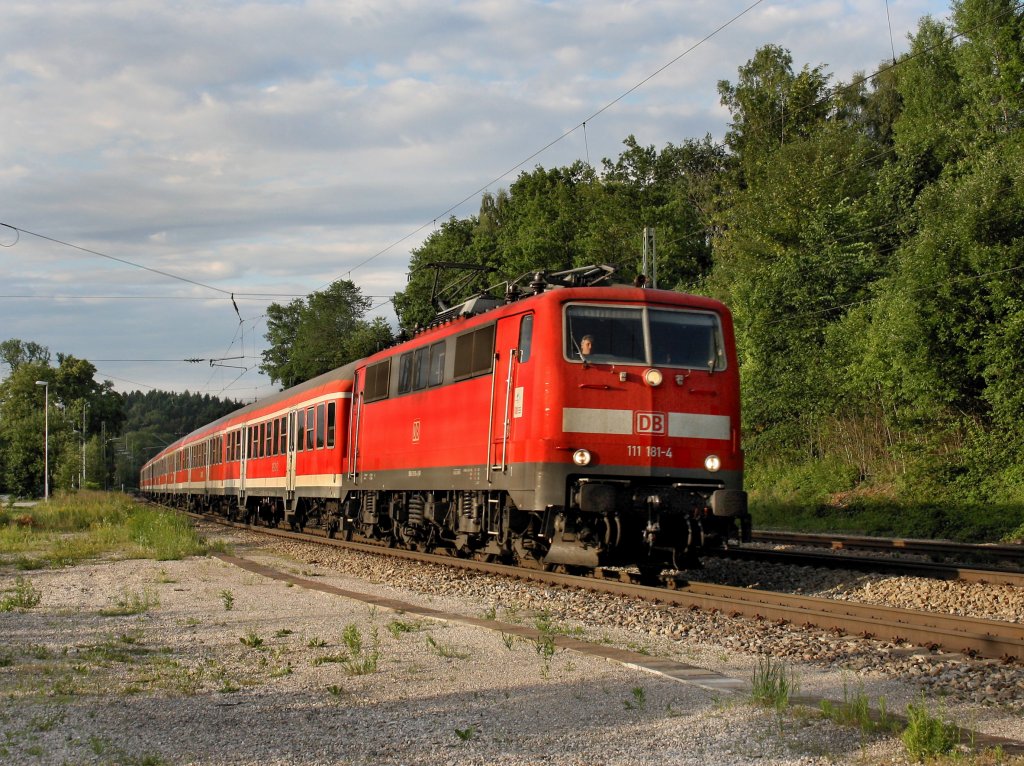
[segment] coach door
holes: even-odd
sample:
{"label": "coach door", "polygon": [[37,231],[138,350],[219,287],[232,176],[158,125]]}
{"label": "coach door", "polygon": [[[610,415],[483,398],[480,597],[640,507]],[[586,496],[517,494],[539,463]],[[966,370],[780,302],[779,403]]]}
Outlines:
{"label": "coach door", "polygon": [[289,498],[293,497],[296,487],[296,452],[297,448],[296,441],[298,410],[293,410],[288,413],[287,432],[286,485],[286,491]]}
{"label": "coach door", "polygon": [[242,426],[238,432],[238,437],[242,442],[240,446],[239,492],[239,499],[244,502],[247,484],[246,480],[247,474],[247,465],[249,452],[251,448],[251,441],[250,436],[251,430],[251,426]]}

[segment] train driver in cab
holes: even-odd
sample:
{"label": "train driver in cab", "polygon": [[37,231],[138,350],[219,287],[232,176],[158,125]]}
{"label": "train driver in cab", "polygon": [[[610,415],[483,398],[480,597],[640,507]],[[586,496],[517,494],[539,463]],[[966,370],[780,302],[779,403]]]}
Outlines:
{"label": "train driver in cab", "polygon": [[592,336],[588,334],[583,336],[580,342],[580,356],[584,361],[588,361],[593,351],[593,340]]}

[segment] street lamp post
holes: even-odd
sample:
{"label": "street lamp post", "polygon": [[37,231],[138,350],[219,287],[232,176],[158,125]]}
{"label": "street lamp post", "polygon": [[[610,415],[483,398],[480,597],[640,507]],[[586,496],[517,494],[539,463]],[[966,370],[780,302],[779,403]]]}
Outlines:
{"label": "street lamp post", "polygon": [[44,500],[48,502],[49,498],[49,483],[48,460],[48,381],[36,381],[36,385],[40,385],[44,387],[44,421],[45,425],[44,432]]}

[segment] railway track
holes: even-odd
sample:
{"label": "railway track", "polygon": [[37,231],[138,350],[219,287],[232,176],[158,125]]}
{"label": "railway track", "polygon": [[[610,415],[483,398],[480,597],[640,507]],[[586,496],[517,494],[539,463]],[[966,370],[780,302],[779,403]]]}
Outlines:
{"label": "railway track", "polygon": [[864,536],[761,531],[752,533],[753,541],[761,543],[815,547],[825,547],[835,550],[868,550],[881,552],[918,554],[930,556],[939,556],[959,562],[998,561],[1013,566],[1019,571],[1024,571],[1024,544],[976,544],[937,540],[894,538],[893,539]]}
{"label": "railway track", "polygon": [[193,517],[281,538],[391,556],[405,560],[444,565],[558,587],[586,589],[595,592],[613,594],[686,609],[716,610],[729,615],[818,628],[839,634],[879,639],[974,656],[1024,662],[1024,624],[949,615],[697,582],[669,580],[666,586],[659,587],[628,582],[629,576],[621,572],[599,570],[592,576],[544,571],[476,560],[387,547],[377,544],[333,539],[309,531],[300,533],[281,529],[230,522],[223,518],[189,514]]}
{"label": "railway track", "polygon": [[1024,571],[1001,568],[973,568],[955,564],[866,556],[843,555],[802,551],[739,547],[710,553],[724,558],[784,564],[792,566],[806,566],[924,577],[928,578],[1024,587]]}

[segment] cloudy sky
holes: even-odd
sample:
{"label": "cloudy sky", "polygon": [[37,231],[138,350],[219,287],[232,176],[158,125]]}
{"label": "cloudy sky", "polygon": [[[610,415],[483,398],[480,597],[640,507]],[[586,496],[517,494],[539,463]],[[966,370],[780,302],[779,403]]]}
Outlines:
{"label": "cloudy sky", "polygon": [[0,339],[17,338],[90,360],[119,390],[184,389],[250,401],[276,390],[256,368],[265,345],[263,314],[269,301],[287,302],[348,276],[379,304],[378,313],[393,319],[387,297],[403,286],[410,250],[432,231],[436,221],[477,212],[480,190],[507,187],[522,169],[617,157],[627,134],[654,146],[726,132],[728,116],[717,100],[716,83],[735,74],[761,44],[776,43],[792,51],[795,67],[824,64],[838,80],[874,68],[907,48],[907,35],[924,15],[948,16],[948,2],[920,0],[666,0],[466,0],[452,3],[427,0],[175,0],[0,0],[0,105],[0,222],[21,229],[0,228]]}

